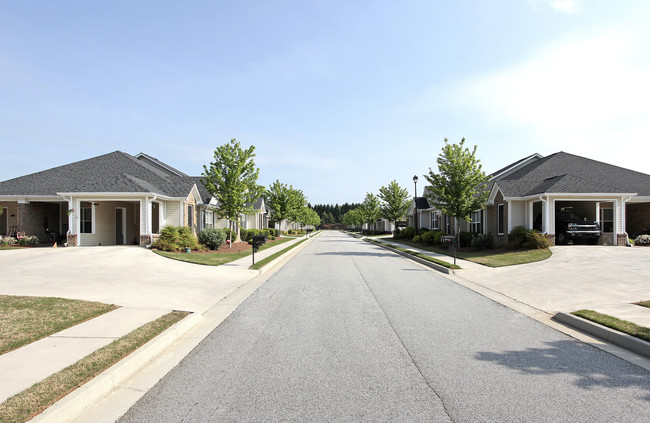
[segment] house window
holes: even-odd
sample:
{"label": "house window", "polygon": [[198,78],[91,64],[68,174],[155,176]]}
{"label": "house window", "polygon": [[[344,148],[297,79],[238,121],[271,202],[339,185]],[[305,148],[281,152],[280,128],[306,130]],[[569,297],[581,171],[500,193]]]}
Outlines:
{"label": "house window", "polygon": [[478,211],[476,212],[471,213],[471,217],[470,230],[471,232],[482,233],[482,211]]}
{"label": "house window", "polygon": [[497,232],[500,236],[504,234],[504,204],[499,204],[497,208]]}
{"label": "house window", "polygon": [[439,230],[439,213],[435,211],[433,212],[432,213],[432,217],[431,228],[434,230]]}
{"label": "house window", "polygon": [[213,227],[214,225],[214,212],[209,210],[206,210],[205,213],[205,227]]}
{"label": "house window", "polygon": [[93,224],[92,226],[93,218],[93,210],[92,203],[88,202],[80,202],[80,233],[93,233],[92,228],[93,230]]}
{"label": "house window", "polygon": [[156,233],[155,234],[159,233],[160,229],[160,206],[158,202],[152,202],[152,206],[151,211],[152,215],[151,219],[152,225],[152,233]]}
{"label": "house window", "polygon": [[602,233],[613,233],[613,225],[614,221],[613,216],[613,209],[609,208],[601,209],[601,215]]}
{"label": "house window", "polygon": [[188,226],[191,228],[193,228],[194,222],[193,223],[194,217],[194,209],[192,205],[188,205],[187,210],[187,218]]}

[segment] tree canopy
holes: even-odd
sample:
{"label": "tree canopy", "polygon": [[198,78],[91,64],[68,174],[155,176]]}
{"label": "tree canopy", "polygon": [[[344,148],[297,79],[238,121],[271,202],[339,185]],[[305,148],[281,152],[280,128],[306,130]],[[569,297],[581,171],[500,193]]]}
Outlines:
{"label": "tree canopy", "polygon": [[286,219],[295,221],[295,218],[299,212],[305,205],[305,198],[301,191],[276,180],[266,191],[266,203],[273,211],[273,219],[279,222]]}
{"label": "tree canopy", "polygon": [[377,196],[371,193],[367,193],[363,203],[360,208],[363,218],[363,222],[368,224],[368,229],[370,229],[370,225],[376,222],[380,217],[380,202]]}
{"label": "tree canopy", "polygon": [[479,160],[476,156],[476,145],[472,151],[464,147],[465,139],[464,137],[459,144],[450,144],[447,138],[444,138],[445,145],[437,158],[438,174],[430,168],[429,175],[424,175],[431,185],[428,199],[431,204],[446,214],[455,218],[455,226],[457,226],[457,219],[463,219],[470,222],[472,212],[482,209],[487,201],[488,193],[486,189],[488,178],[483,171]]}
{"label": "tree canopy", "polygon": [[[240,143],[233,138],[230,142],[216,148],[214,152],[214,159],[209,166],[203,165],[203,182],[206,188],[218,201],[218,213],[221,218],[226,218],[233,222],[238,222],[242,214],[253,213],[253,204],[265,189],[256,183],[260,172],[253,161],[255,146],[250,146],[247,150],[242,149]],[[239,238],[239,227],[237,227],[237,238]]]}
{"label": "tree canopy", "polygon": [[401,220],[405,217],[411,202],[407,189],[400,187],[395,179],[386,186],[382,186],[379,191],[379,197],[382,201],[380,208],[380,216],[394,223],[396,229],[397,227],[397,221]]}

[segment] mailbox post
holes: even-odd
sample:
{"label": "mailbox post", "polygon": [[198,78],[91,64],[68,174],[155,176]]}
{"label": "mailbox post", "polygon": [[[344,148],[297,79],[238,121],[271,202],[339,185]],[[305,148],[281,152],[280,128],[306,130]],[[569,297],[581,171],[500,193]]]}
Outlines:
{"label": "mailbox post", "polygon": [[255,263],[255,252],[259,251],[260,246],[264,244],[266,241],[266,236],[253,236],[252,242],[252,246],[253,252],[252,256],[253,266]]}

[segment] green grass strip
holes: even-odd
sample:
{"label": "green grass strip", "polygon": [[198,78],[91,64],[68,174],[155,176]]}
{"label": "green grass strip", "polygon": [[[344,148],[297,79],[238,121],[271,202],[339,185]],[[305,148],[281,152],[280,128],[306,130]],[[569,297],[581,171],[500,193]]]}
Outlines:
{"label": "green grass strip", "polygon": [[176,311],[165,315],[151,322],[116,340],[70,366],[34,385],[9,399],[0,405],[0,423],[15,423],[28,421],[68,394],[104,371],[189,314],[190,313]]}
{"label": "green grass strip", "polygon": [[586,319],[602,325],[627,334],[641,339],[650,342],[650,329],[625,320],[622,320],[615,317],[589,310],[582,309],[571,313],[572,314]]}
{"label": "green grass strip", "polygon": [[413,251],[403,248],[394,246],[390,244],[382,242],[375,240],[370,240],[368,241],[383,245],[388,247],[417,257],[450,269],[461,269],[461,267],[436,258],[432,257]]}
{"label": "green grass strip", "polygon": [[103,314],[118,308],[118,306],[96,302],[47,297],[20,296],[0,295],[0,354],[3,354]]}
{"label": "green grass strip", "polygon": [[249,267],[251,269],[258,270],[260,269],[278,257],[301,244],[311,238],[306,238],[282,250],[275,253],[270,256],[259,261]]}
{"label": "green grass strip", "polygon": [[650,308],[650,301],[641,301],[643,302],[633,303],[636,305],[642,306],[645,307]]}

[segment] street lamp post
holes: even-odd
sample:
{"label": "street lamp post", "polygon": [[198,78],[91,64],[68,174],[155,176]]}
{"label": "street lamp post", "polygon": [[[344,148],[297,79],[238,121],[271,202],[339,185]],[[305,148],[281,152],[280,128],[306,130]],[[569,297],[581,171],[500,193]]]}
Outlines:
{"label": "street lamp post", "polygon": [[418,176],[416,175],[414,176],[413,177],[413,181],[415,186],[414,197],[414,216],[415,234],[417,235],[418,228],[417,207],[417,188]]}

